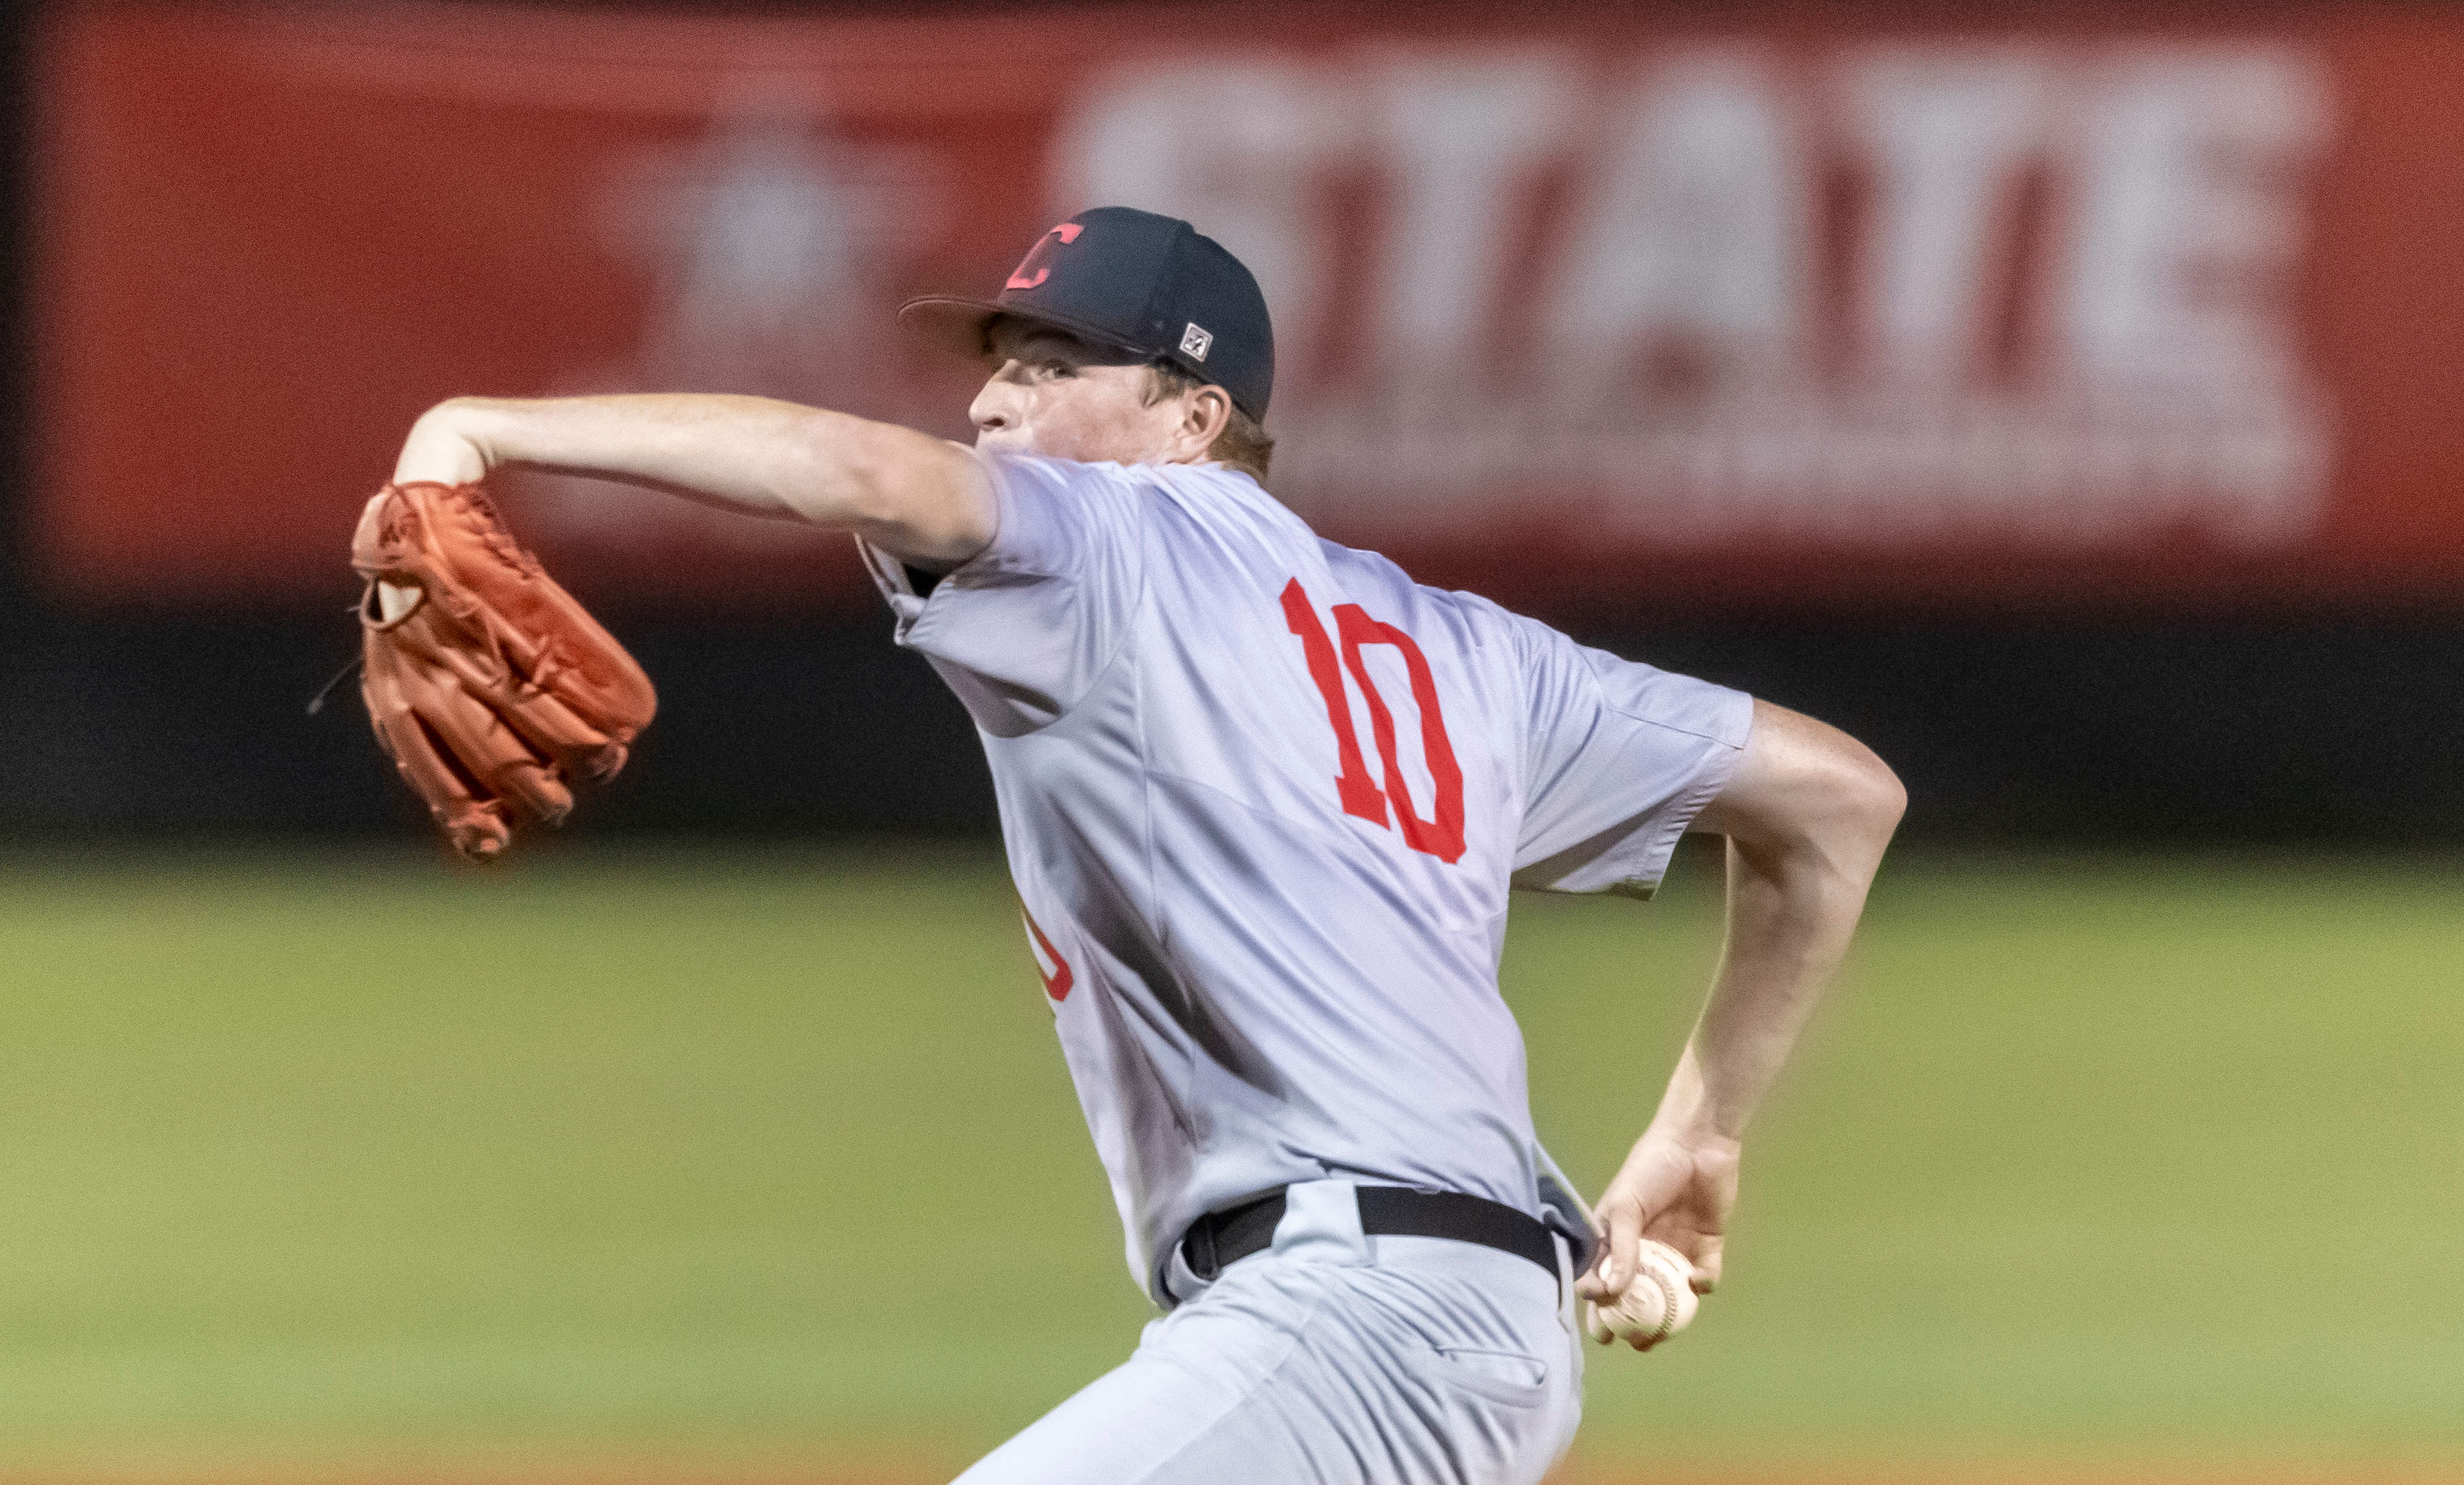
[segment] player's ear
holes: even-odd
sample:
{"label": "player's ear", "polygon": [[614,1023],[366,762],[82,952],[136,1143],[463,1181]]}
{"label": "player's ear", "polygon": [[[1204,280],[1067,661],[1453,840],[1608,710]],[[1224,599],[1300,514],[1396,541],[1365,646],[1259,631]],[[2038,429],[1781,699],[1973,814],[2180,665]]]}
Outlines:
{"label": "player's ear", "polygon": [[1228,395],[1221,388],[1209,384],[1196,388],[1184,401],[1180,431],[1182,436],[1201,453],[1211,447],[1228,424],[1232,409]]}

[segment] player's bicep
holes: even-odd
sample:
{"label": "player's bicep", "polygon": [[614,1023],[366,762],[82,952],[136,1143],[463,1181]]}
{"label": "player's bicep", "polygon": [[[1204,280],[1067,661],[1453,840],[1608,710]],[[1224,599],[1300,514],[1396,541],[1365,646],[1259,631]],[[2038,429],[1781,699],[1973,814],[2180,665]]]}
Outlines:
{"label": "player's bicep", "polygon": [[1694,819],[1694,830],[1726,835],[1748,845],[1784,846],[1815,843],[1844,831],[1888,834],[1905,807],[1905,793],[1895,774],[1870,749],[1846,733],[1812,718],[1758,699],[1754,702],[1751,728],[1733,774]]}

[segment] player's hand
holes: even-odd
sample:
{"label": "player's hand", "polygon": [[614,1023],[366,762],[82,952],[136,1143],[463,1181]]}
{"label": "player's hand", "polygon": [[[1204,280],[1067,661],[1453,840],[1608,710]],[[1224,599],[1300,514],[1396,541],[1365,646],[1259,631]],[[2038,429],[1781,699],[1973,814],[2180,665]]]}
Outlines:
{"label": "player's hand", "polygon": [[[1594,1208],[1605,1237],[1594,1266],[1575,1282],[1578,1295],[1596,1303],[1613,1303],[1637,1275],[1639,1239],[1650,1236],[1684,1255],[1691,1266],[1690,1285],[1697,1294],[1709,1295],[1719,1280],[1724,1232],[1736,1197],[1740,1151],[1738,1141],[1709,1133],[1679,1134],[1654,1126],[1639,1140]],[[1650,1343],[1638,1340],[1632,1342],[1639,1351],[1650,1349]]]}

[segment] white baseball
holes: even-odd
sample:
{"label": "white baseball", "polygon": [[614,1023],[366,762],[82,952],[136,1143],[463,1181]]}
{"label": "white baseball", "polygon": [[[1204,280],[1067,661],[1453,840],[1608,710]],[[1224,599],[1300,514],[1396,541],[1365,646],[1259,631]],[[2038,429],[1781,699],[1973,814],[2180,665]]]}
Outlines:
{"label": "white baseball", "polygon": [[1696,1315],[1700,1299],[1690,1286],[1691,1266],[1678,1251],[1655,1240],[1643,1239],[1639,1242],[1638,1271],[1613,1303],[1591,1305],[1587,1328],[1596,1341],[1642,1340],[1646,1343],[1659,1341],[1685,1327]]}

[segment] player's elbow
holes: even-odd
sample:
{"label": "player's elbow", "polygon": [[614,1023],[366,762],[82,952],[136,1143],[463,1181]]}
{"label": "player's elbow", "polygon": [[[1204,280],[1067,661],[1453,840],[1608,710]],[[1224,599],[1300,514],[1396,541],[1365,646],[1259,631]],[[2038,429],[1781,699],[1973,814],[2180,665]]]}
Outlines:
{"label": "player's elbow", "polygon": [[1872,876],[1905,810],[1906,791],[1895,772],[1866,746],[1841,734],[1834,734],[1829,746],[1809,750],[1793,761],[1794,776],[1786,790],[1786,824],[1774,831],[1776,847],[1827,875],[1859,884]]}
{"label": "player's elbow", "polygon": [[1750,852],[1798,862],[1828,875],[1859,879],[1870,875],[1904,813],[1908,796],[1897,774],[1867,746],[1839,730],[1767,703],[1758,703],[1753,737],[1735,781],[1705,814],[1705,827],[1721,831]]}
{"label": "player's elbow", "polygon": [[796,431],[795,476],[791,482],[804,514],[820,523],[855,528],[905,556],[962,560],[990,541],[990,500],[981,471],[965,449],[913,430],[813,409]]}
{"label": "player's elbow", "polygon": [[826,410],[800,409],[780,443],[778,482],[782,499],[819,523],[832,525],[876,525],[894,521],[899,513],[900,472],[896,447],[885,437],[886,426]]}

